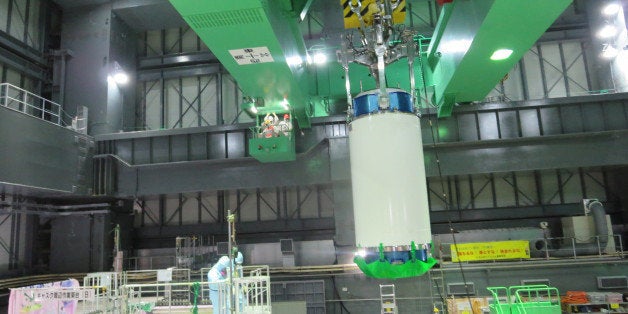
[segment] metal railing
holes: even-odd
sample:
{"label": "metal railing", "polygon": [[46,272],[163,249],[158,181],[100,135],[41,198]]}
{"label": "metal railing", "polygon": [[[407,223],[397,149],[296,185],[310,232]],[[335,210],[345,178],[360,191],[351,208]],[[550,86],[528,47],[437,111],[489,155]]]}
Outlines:
{"label": "metal railing", "polygon": [[172,267],[176,266],[176,256],[140,256],[136,257],[127,257],[123,258],[123,270],[143,270],[158,269]]}
{"label": "metal railing", "polygon": [[[584,258],[596,256],[601,257],[613,257],[624,258],[625,254],[621,235],[607,235],[609,236],[594,236],[586,238],[563,237],[539,238],[530,240],[530,258],[541,258],[547,260],[555,258],[572,258],[570,259]],[[441,242],[436,244],[435,257],[443,261],[451,261],[451,247],[454,243]],[[479,260],[475,262],[492,262],[495,260]],[[607,241],[600,241],[605,238],[607,237]]]}
{"label": "metal railing", "polygon": [[[580,257],[595,256],[617,256],[620,258],[624,258],[624,253],[622,239],[621,235],[611,235],[603,236],[599,235],[585,238],[563,237],[536,239],[534,243],[543,245],[539,250],[545,259],[549,259],[552,257],[567,257],[576,259]],[[582,248],[584,244],[589,248]],[[605,241],[600,240],[605,239]]]}
{"label": "metal railing", "polygon": [[[124,271],[122,277],[122,285],[137,284],[157,282],[159,281],[159,272],[167,269],[152,269],[150,270],[142,270]],[[167,270],[171,271],[170,272],[170,278],[166,281],[179,282],[189,282],[191,279],[191,269],[184,269],[172,268]]]}
{"label": "metal railing", "polygon": [[0,106],[6,107],[14,110],[55,124],[63,127],[68,126],[72,126],[72,118],[63,111],[61,105],[22,89],[8,83],[0,83]]}
{"label": "metal railing", "polygon": [[[138,284],[124,284],[121,288],[121,313],[141,313],[145,312],[160,313],[189,313],[191,308],[196,308],[201,313],[228,313],[230,301],[229,297],[230,291],[229,279],[213,282],[218,288],[219,293],[220,305],[210,305],[210,299],[207,289],[208,285],[206,281],[188,282],[154,282]],[[268,266],[248,266],[246,271],[248,275],[233,279],[233,295],[237,296],[234,302],[235,313],[267,314],[271,312],[270,277],[262,274],[268,273]]]}

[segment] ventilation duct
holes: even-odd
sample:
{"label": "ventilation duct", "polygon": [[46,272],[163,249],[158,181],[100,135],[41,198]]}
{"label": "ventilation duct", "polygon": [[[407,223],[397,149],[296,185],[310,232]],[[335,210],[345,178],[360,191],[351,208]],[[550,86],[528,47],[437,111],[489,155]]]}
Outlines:
{"label": "ventilation duct", "polygon": [[589,202],[585,205],[593,217],[594,223],[594,235],[598,237],[598,241],[591,243],[578,243],[574,244],[570,243],[563,243],[554,248],[553,249],[550,243],[547,248],[544,241],[538,241],[535,246],[541,251],[548,254],[552,257],[565,257],[574,256],[574,250],[576,255],[597,255],[601,253],[606,246],[609,240],[609,231],[606,219],[606,213],[602,203],[596,200],[594,200]]}

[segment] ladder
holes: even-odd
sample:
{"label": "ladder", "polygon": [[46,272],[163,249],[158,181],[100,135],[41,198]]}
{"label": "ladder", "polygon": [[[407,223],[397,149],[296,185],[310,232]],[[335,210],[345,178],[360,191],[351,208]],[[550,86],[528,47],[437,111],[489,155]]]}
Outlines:
{"label": "ladder", "polygon": [[386,285],[380,285],[380,290],[381,312],[383,314],[393,313],[396,314],[397,312],[396,300],[395,293],[395,288],[394,284]]}
{"label": "ladder", "polygon": [[444,274],[442,267],[437,269],[431,269],[428,274],[429,274],[429,278],[432,289],[430,290],[433,307],[435,309],[433,313],[445,313],[445,305],[443,300],[446,296]]}

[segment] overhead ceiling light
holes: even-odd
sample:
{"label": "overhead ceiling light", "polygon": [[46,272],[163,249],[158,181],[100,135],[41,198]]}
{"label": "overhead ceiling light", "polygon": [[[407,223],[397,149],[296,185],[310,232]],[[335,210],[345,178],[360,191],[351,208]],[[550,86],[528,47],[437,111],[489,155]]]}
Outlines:
{"label": "overhead ceiling light", "polygon": [[367,255],[365,250],[361,249],[355,252],[355,256],[358,256],[363,258]]}
{"label": "overhead ceiling light", "polygon": [[256,107],[255,103],[252,101],[246,101],[240,104],[240,108],[249,116],[253,118],[258,113],[258,109]]}
{"label": "overhead ceiling light", "polygon": [[129,77],[126,73],[122,72],[116,72],[113,77],[114,81],[118,84],[122,84],[123,85],[128,83],[129,81]]}
{"label": "overhead ceiling light", "polygon": [[603,49],[602,53],[602,57],[606,59],[612,59],[616,57],[619,53],[619,50],[614,47],[613,45],[609,44],[607,44]]}
{"label": "overhead ceiling light", "polygon": [[498,60],[503,60],[508,58],[512,55],[513,51],[512,49],[498,49],[491,55],[490,59],[493,60],[497,61]]}
{"label": "overhead ceiling light", "polygon": [[460,40],[454,40],[443,42],[439,47],[439,51],[442,53],[456,53],[469,51],[468,50],[472,42],[471,40],[466,39],[462,39]]}
{"label": "overhead ceiling light", "polygon": [[300,66],[303,62],[303,61],[301,57],[297,55],[297,56],[286,57],[286,63],[290,66]]}
{"label": "overhead ceiling light", "polygon": [[287,99],[285,97],[282,102],[281,100],[281,103],[280,103],[282,107],[286,110],[289,110],[289,103]]}
{"label": "overhead ceiling light", "polygon": [[315,64],[323,64],[327,62],[327,57],[325,54],[318,52],[313,55],[312,60]]}
{"label": "overhead ceiling light", "polygon": [[611,25],[606,25],[597,33],[598,37],[603,38],[609,38],[614,37],[617,33],[617,29],[615,26]]}
{"label": "overhead ceiling light", "polygon": [[614,2],[607,5],[602,9],[602,13],[607,16],[612,16],[618,13],[620,9],[620,5],[618,3]]}
{"label": "overhead ceiling light", "polygon": [[111,69],[110,74],[107,78],[109,82],[113,81],[117,84],[123,85],[128,83],[130,79],[129,75],[125,72],[123,68],[117,61],[113,61],[111,65]]}

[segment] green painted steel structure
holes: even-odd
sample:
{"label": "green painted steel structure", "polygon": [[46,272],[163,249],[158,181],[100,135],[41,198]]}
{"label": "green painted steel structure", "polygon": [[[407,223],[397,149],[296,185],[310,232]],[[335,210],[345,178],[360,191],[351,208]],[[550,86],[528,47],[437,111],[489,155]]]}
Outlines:
{"label": "green painted steel structure", "polygon": [[492,303],[489,306],[491,314],[561,314],[561,308],[560,295],[557,288],[546,286],[548,285],[523,285],[525,286],[497,287],[487,287],[493,297]]}
{"label": "green painted steel structure", "polygon": [[[342,67],[334,61],[315,70],[305,64],[306,50],[297,23],[303,0],[294,5],[289,1],[247,0],[237,1],[213,1],[171,0],[172,4],[218,58],[223,65],[236,79],[247,96],[264,98],[267,103],[273,104],[287,98],[294,111],[295,118],[302,129],[310,126],[309,116],[323,116],[328,114],[322,103],[342,99],[346,94]],[[451,116],[451,110],[456,103],[482,100],[506,75],[527,51],[560,15],[573,0],[474,0],[470,1],[454,1],[444,5],[434,34],[431,40],[422,37],[422,45],[429,43],[429,49],[422,48],[415,61],[417,88],[423,99],[428,99],[439,108],[439,117]],[[350,64],[351,93],[374,88],[375,82],[367,68],[356,64]],[[407,72],[407,61],[403,59],[386,67],[387,83],[389,87],[410,88]],[[248,64],[239,64],[230,51],[266,47],[273,61]],[[511,49],[513,54],[503,60],[490,60],[491,55],[498,49]],[[304,62],[300,65],[288,65],[287,60],[298,56]],[[256,49],[252,55],[260,55]]]}
{"label": "green painted steel structure", "polygon": [[[439,106],[439,117],[449,116],[455,103],[482,100],[500,81],[560,15],[572,1],[568,0],[484,0],[480,1],[454,1],[444,6],[429,49],[427,72],[434,87],[434,102]],[[513,54],[503,60],[491,60],[491,55],[498,49],[511,49]]]}
{"label": "green painted steel structure", "polygon": [[264,126],[264,121],[267,115],[282,117],[285,115],[291,116],[291,111],[289,110],[274,108],[257,109],[256,120],[256,126],[252,128],[251,137],[248,142],[249,154],[253,157],[262,162],[273,162],[292,161],[296,159],[295,138],[293,128],[282,127],[279,125],[273,125],[274,129],[265,130],[268,126]]}
{"label": "green painted steel structure", "polygon": [[286,59],[299,56],[302,61],[306,53],[302,37],[296,23],[297,19],[296,11],[289,1],[240,0],[236,1],[215,0],[211,1],[179,0],[170,0],[171,3],[214,54],[231,75],[235,77],[244,94],[251,97],[259,97],[264,99],[267,105],[275,104],[287,99],[294,111],[295,118],[301,128],[310,128],[309,115],[306,111],[308,107],[306,66],[298,65],[289,66]]}

